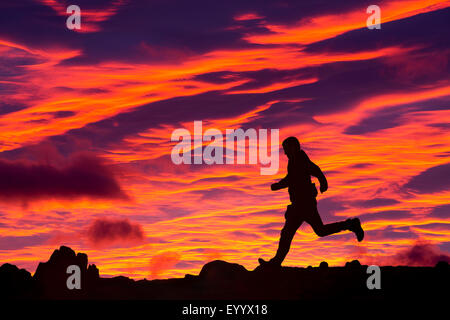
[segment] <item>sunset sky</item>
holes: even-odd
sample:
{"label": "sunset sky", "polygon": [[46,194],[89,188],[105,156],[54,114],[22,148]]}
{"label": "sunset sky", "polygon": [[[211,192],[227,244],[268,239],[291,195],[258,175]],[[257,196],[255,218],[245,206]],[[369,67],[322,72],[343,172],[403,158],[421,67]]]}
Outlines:
{"label": "sunset sky", "polygon": [[[318,208],[325,223],[359,216],[367,234],[360,244],[350,232],[319,238],[305,222],[298,231],[284,265],[304,267],[326,261],[332,266],[341,266],[355,258],[366,264],[391,265],[432,265],[450,255],[450,1],[296,1],[261,1],[81,0],[71,1],[43,0],[2,1],[0,11],[0,264],[10,262],[33,273],[40,261],[45,261],[60,244],[88,254],[89,263],[95,263],[103,276],[125,275],[135,279],[181,277],[186,273],[197,274],[206,262],[217,259],[240,264],[251,270],[257,266],[258,257],[270,258],[275,252],[289,198],[286,190],[270,191],[270,185],[286,175],[287,158],[280,150],[280,169],[276,175],[260,175],[260,165],[174,165],[171,159],[173,129],[185,128],[192,132],[196,120],[203,122],[203,129],[279,129],[280,141],[289,136],[297,136],[311,160],[321,167],[328,180],[330,190],[318,196]],[[76,3],[81,9],[81,30],[68,30],[66,7]],[[373,3],[381,8],[381,29],[368,30],[366,8]]]}

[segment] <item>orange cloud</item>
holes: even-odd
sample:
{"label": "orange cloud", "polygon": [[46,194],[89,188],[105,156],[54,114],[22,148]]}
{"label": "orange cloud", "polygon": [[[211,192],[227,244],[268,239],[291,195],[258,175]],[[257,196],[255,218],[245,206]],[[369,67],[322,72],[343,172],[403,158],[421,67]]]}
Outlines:
{"label": "orange cloud", "polygon": [[[256,35],[248,34],[246,38],[249,42],[261,44],[307,44],[335,37],[349,31],[366,27],[366,21],[368,17],[366,10],[367,7],[360,7],[359,9],[344,14],[332,15],[321,15],[314,17],[301,20],[294,26],[274,25],[264,25],[273,33],[262,35]],[[381,9],[381,23],[384,23],[409,17],[415,15],[440,9],[450,6],[450,2],[436,0],[432,1],[416,0],[410,1],[394,1],[384,2],[379,5]]]}
{"label": "orange cloud", "polygon": [[167,251],[169,252],[162,252],[158,254],[153,256],[150,261],[150,266],[151,278],[153,279],[158,278],[162,271],[163,272],[172,267],[179,261],[180,261],[180,255],[177,253]]}

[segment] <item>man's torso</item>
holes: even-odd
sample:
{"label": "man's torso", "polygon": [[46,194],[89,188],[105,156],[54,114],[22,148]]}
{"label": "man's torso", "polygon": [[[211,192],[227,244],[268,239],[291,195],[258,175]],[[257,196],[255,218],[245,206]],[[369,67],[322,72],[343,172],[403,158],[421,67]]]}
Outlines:
{"label": "man's torso", "polygon": [[309,159],[304,151],[302,150],[298,158],[294,159],[290,159],[288,163],[288,174],[289,180],[288,190],[291,202],[294,204],[300,203],[311,202],[311,200],[314,200],[318,193],[316,187],[311,181],[311,177],[309,167]]}

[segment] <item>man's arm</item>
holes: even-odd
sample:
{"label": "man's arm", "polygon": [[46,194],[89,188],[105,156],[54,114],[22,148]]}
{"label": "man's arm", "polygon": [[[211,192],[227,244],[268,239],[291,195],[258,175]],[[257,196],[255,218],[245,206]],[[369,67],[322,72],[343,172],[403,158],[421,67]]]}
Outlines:
{"label": "man's arm", "polygon": [[325,192],[328,188],[328,184],[325,176],[321,170],[319,166],[316,165],[316,164],[309,160],[309,162],[310,174],[318,179],[320,184],[320,189],[321,193]]}
{"label": "man's arm", "polygon": [[285,176],[285,177],[278,182],[271,185],[271,190],[275,191],[278,190],[288,187],[288,175]]}

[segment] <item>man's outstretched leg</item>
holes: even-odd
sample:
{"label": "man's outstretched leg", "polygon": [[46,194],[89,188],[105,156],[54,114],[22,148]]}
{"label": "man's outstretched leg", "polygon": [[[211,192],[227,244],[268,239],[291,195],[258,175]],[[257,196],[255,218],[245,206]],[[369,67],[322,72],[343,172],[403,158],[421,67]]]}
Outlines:
{"label": "man's outstretched leg", "polygon": [[354,232],[359,242],[363,240],[364,236],[364,232],[361,226],[359,218],[349,219],[343,221],[327,224],[324,225],[316,208],[308,218],[306,221],[310,224],[316,234],[321,237],[341,232],[341,231],[348,230]]}
{"label": "man's outstretched leg", "polygon": [[288,209],[285,215],[286,219],[285,225],[281,231],[279,243],[277,251],[275,256],[268,262],[260,258],[259,261],[261,265],[268,264],[275,266],[281,266],[281,264],[285,258],[289,251],[291,243],[296,232],[300,226],[304,222],[300,217],[289,215],[294,213],[292,209],[288,207]]}

